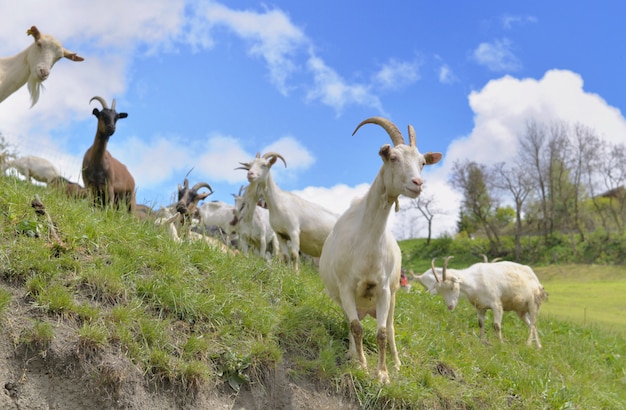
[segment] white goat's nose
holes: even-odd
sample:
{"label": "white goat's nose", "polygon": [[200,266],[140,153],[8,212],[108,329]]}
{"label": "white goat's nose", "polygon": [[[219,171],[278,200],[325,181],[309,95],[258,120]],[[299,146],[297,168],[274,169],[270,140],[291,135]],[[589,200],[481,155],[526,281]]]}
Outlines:
{"label": "white goat's nose", "polygon": [[39,70],[39,75],[41,79],[46,80],[49,75],[49,71],[48,69],[44,67],[40,67]]}
{"label": "white goat's nose", "polygon": [[419,187],[421,187],[423,184],[423,179],[420,177],[416,177],[412,179],[412,182]]}

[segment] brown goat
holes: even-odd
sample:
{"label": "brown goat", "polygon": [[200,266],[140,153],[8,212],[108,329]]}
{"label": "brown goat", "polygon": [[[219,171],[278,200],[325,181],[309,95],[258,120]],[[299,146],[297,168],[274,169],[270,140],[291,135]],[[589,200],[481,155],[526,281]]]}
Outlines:
{"label": "brown goat", "polygon": [[[190,190],[188,179],[184,178],[184,186],[178,185],[178,201],[176,205],[176,211],[182,215],[184,224],[188,223],[197,211],[198,202],[204,199],[213,193],[213,191],[209,184],[205,182],[196,183]],[[199,193],[198,190],[202,188],[207,188],[210,192]]]}
{"label": "brown goat", "polygon": [[115,98],[112,102],[110,109],[103,97],[95,96],[90,101],[96,100],[100,102],[103,108],[101,111],[94,107],[92,114],[98,118],[97,130],[93,144],[85,153],[82,168],[82,177],[86,187],[93,194],[95,204],[103,206],[109,205],[120,207],[124,203],[132,213],[135,207],[135,182],[127,167],[112,156],[106,149],[109,138],[115,133],[117,119],[128,117],[128,113],[118,113],[115,109]]}
{"label": "brown goat", "polygon": [[77,183],[72,182],[65,178],[61,176],[57,176],[51,180],[48,184],[48,186],[64,191],[67,196],[71,198],[86,198],[88,195],[88,190]]}

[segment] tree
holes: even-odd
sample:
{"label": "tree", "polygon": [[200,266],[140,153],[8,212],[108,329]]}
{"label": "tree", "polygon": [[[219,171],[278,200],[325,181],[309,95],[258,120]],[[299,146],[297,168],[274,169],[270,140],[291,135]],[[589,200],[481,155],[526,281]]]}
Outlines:
{"label": "tree", "polygon": [[543,151],[546,139],[545,128],[532,119],[526,123],[526,133],[519,138],[520,151],[519,151],[520,163],[528,164],[528,171],[532,178],[533,182],[533,188],[537,191],[540,205],[540,214],[538,217],[539,229],[547,242],[548,230],[547,220],[548,212],[548,186],[545,180],[544,163]]}
{"label": "tree", "polygon": [[405,218],[409,217],[408,213],[412,214],[409,225],[410,225],[410,230],[409,235],[414,238],[417,234],[415,228],[421,215],[426,221],[427,223],[427,244],[430,244],[432,237],[433,219],[438,215],[446,215],[445,211],[438,207],[435,194],[429,195],[423,193],[416,198],[410,200],[408,206],[403,207],[401,212],[405,213]]}
{"label": "tree", "polygon": [[466,161],[463,162],[456,161],[453,166],[450,181],[453,187],[462,191],[464,197],[462,207],[469,218],[478,225],[482,227],[495,252],[500,244],[499,231],[496,218],[497,200],[490,193],[488,183],[491,179],[485,166],[472,161]]}
{"label": "tree", "polygon": [[515,260],[520,260],[521,252],[521,237],[523,232],[522,217],[523,207],[526,200],[532,191],[533,187],[533,182],[530,175],[524,166],[518,163],[511,167],[507,168],[504,163],[499,163],[494,166],[493,174],[494,176],[494,184],[497,188],[507,192],[512,196],[514,202],[515,218],[514,238],[515,246]]}
{"label": "tree", "polygon": [[5,140],[4,136],[0,132],[0,169],[2,169],[2,165],[11,159],[15,158],[16,154],[12,145]]}

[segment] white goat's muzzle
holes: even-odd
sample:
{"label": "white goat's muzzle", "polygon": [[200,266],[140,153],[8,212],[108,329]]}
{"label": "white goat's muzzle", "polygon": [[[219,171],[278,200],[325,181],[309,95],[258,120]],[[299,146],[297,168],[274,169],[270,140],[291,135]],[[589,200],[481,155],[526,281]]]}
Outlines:
{"label": "white goat's muzzle", "polygon": [[48,68],[41,66],[39,67],[38,68],[38,76],[41,81],[45,81],[48,77],[50,73],[50,71]]}

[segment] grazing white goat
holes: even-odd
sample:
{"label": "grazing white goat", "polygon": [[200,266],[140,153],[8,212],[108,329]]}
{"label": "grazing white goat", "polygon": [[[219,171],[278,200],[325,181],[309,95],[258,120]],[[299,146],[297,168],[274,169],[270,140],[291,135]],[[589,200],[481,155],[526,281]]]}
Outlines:
{"label": "grazing white goat", "polygon": [[59,176],[59,173],[56,167],[49,161],[43,158],[35,156],[25,156],[7,162],[2,165],[2,172],[9,168],[14,168],[30,182],[34,179],[40,182],[49,183]]}
{"label": "grazing white goat", "polygon": [[160,226],[165,225],[168,231],[168,234],[172,240],[179,244],[183,242],[179,234],[179,231],[188,241],[203,241],[213,248],[225,253],[230,251],[227,246],[217,240],[217,239],[191,231],[189,225],[185,226],[184,217],[180,212],[176,212],[172,215],[167,217],[160,217],[155,220],[155,225]]}
{"label": "grazing white goat", "polygon": [[493,325],[502,343],[501,322],[504,311],[514,311],[529,328],[529,336],[526,343],[531,346],[533,339],[537,347],[541,348],[539,337],[536,325],[537,318],[542,301],[546,299],[548,295],[531,268],[514,262],[503,261],[495,263],[477,263],[465,269],[451,269],[447,267],[448,261],[453,257],[449,256],[445,260],[441,271],[442,277],[441,281],[435,271],[434,258],[431,263],[437,282],[432,289],[432,293],[438,293],[443,297],[449,310],[454,310],[457,304],[461,293],[465,295],[477,311],[481,340],[485,341],[484,324],[485,312],[490,309],[493,311]]}
{"label": "grazing white goat", "polygon": [[235,211],[235,207],[224,202],[218,201],[213,201],[211,202],[206,202],[198,207],[198,212],[201,226],[205,228],[217,227],[226,237],[224,243],[229,244],[230,242],[230,238],[235,229],[231,223],[234,217]]}
{"label": "grazing white goat", "polygon": [[33,35],[34,43],[13,57],[0,58],[0,103],[27,83],[31,99],[31,107],[38,102],[42,82],[47,79],[54,64],[63,57],[76,62],[85,60],[75,53],[70,52],[63,47],[61,43],[52,36],[40,33],[36,26],[33,26],[27,31],[27,35]]}
{"label": "grazing white goat", "polygon": [[269,213],[268,209],[257,205],[258,199],[258,195],[251,189],[246,189],[242,196],[241,189],[239,195],[235,195],[235,214],[231,224],[235,227],[239,240],[240,247],[243,252],[247,253],[251,250],[257,255],[270,260],[272,254],[278,254],[279,245],[277,237],[271,226]]}
{"label": "grazing white goat", "polygon": [[386,362],[386,349],[388,344],[397,370],[401,367],[395,343],[394,314],[396,292],[400,285],[401,261],[401,252],[396,240],[387,226],[390,211],[400,195],[415,198],[419,196],[423,188],[422,170],[424,166],[437,163],[443,156],[439,153],[427,153],[423,155],[417,150],[414,128],[409,126],[409,145],[405,145],[403,136],[394,124],[382,117],[373,117],[365,120],[358,125],[353,134],[363,125],[370,123],[379,125],[388,133],[394,145],[385,144],[378,150],[383,163],[368,192],[361,198],[354,200],[348,210],[341,215],[324,244],[319,263],[320,275],[331,298],[341,305],[350,326],[349,337],[349,354],[364,368],[368,365],[363,350],[363,327],[360,321],[368,314],[377,319],[377,336],[378,355],[377,378],[380,383],[389,383],[389,377]]}
{"label": "grazing white goat", "polygon": [[107,148],[108,140],[115,132],[117,119],[127,118],[128,114],[123,112],[119,113],[115,110],[116,100],[112,100],[111,109],[102,97],[96,96],[89,101],[96,100],[101,103],[103,110],[93,109],[92,113],[98,119],[97,128],[93,143],[84,154],[82,166],[82,177],[86,187],[93,195],[95,204],[104,206],[118,206],[125,205],[132,214],[136,205],[135,194],[135,181],[127,167],[111,155]]}
{"label": "grazing white goat", "polygon": [[261,157],[259,152],[254,159],[247,163],[239,163],[243,166],[236,169],[247,169],[248,189],[258,194],[258,198],[263,197],[268,206],[271,226],[277,236],[283,257],[292,262],[296,271],[299,269],[299,251],[316,258],[320,256],[324,242],[339,216],[317,204],[306,200],[290,192],[281,190],[274,181],[269,170],[280,158],[286,166],[286,162],[280,154],[272,152],[267,152]]}

